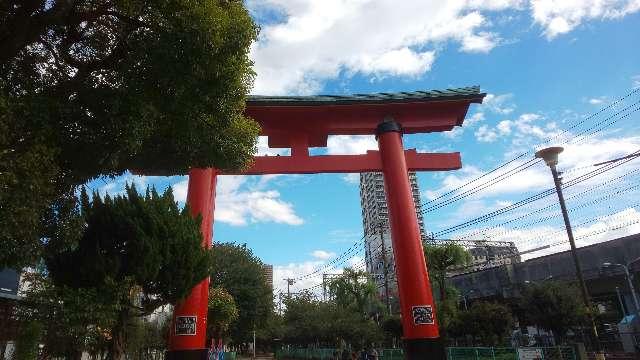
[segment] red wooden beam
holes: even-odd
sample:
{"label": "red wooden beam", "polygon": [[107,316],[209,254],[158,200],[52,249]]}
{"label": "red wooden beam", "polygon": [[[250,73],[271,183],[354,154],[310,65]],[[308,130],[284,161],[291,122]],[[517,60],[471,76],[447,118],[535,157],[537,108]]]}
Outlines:
{"label": "red wooden beam", "polygon": [[[253,165],[247,170],[243,172],[226,172],[222,175],[238,174],[249,175],[284,174],[344,173],[353,173],[379,171],[383,170],[379,151],[368,151],[364,155],[330,155],[308,156],[256,156]],[[461,162],[460,153],[419,153],[414,149],[404,151],[407,165],[409,171],[440,171],[455,170],[461,168]]]}

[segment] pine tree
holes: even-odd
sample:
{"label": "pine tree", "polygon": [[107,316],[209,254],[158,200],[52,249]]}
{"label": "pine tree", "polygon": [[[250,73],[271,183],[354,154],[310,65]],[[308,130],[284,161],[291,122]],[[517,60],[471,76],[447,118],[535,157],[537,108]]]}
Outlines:
{"label": "pine tree", "polygon": [[112,197],[107,194],[103,199],[95,192],[90,202],[84,190],[80,197],[81,204],[78,215],[83,221],[84,231],[75,245],[60,237],[48,244],[47,266],[56,285],[74,288],[97,289],[118,308],[111,330],[110,359],[122,359],[126,344],[125,331],[132,318],[148,315],[162,305],[176,302],[185,297],[193,286],[210,274],[212,261],[211,251],[202,248],[202,238],[199,228],[199,219],[193,219],[187,209],[179,210],[170,188],[160,195],[152,188],[147,190],[145,196],[140,196],[133,185],[126,187],[126,194]]}

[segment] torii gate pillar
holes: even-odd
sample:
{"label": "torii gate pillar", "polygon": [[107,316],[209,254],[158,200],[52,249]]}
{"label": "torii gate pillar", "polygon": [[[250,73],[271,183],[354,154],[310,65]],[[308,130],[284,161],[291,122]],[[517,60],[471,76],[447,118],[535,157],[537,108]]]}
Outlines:
{"label": "torii gate pillar", "polygon": [[408,176],[408,171],[402,139],[402,128],[396,121],[385,121],[378,125],[376,132],[382,164],[382,169],[389,214],[389,221],[396,265],[396,271],[402,319],[405,359],[445,359],[444,345],[439,336],[435,307],[424,255],[413,197]]}
{"label": "torii gate pillar", "polygon": [[[208,352],[206,345],[206,334],[208,307],[209,281],[208,277],[194,287],[185,300],[175,305],[174,312],[169,334],[168,345],[168,350],[165,360],[208,360]],[[191,215],[195,217],[201,216],[200,230],[203,236],[203,247],[211,249],[212,243],[213,218],[215,203],[215,191],[217,176],[217,170],[210,168],[205,169],[193,169],[189,171],[189,176],[187,200]]]}

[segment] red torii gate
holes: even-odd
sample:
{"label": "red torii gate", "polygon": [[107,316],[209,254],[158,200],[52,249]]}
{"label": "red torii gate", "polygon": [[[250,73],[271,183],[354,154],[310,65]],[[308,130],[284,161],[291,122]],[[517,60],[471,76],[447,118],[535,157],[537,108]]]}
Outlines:
{"label": "red torii gate", "polygon": [[[262,129],[261,135],[268,137],[268,145],[273,148],[291,148],[291,156],[255,156],[253,165],[242,174],[253,175],[276,174],[345,173],[381,171],[384,177],[401,310],[406,359],[445,359],[444,349],[439,337],[435,307],[422,248],[418,223],[407,171],[442,171],[459,169],[461,165],[460,153],[421,153],[403,148],[402,134],[425,133],[451,130],[455,126],[461,126],[471,103],[481,103],[485,94],[476,86],[455,89],[342,96],[298,96],[294,97],[250,96],[244,113],[259,123]],[[168,359],[207,359],[205,345],[209,282],[208,278],[197,284],[186,299],[175,307],[169,342]],[[203,246],[211,248],[216,178],[220,171],[209,169],[190,169],[187,200],[193,216],[202,215]],[[360,155],[309,155],[309,147],[326,147],[328,135],[373,135],[377,138],[379,150]]]}

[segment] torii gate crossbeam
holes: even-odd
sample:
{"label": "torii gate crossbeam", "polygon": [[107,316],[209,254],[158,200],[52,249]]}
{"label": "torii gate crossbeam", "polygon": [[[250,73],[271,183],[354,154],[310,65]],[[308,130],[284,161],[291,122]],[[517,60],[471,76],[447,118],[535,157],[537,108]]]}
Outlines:
{"label": "torii gate crossbeam", "polygon": [[[405,359],[445,359],[444,347],[439,335],[435,306],[422,247],[415,207],[407,171],[442,171],[459,169],[461,165],[460,153],[429,154],[404,149],[401,135],[451,130],[455,126],[461,126],[471,103],[481,103],[485,95],[478,87],[456,89],[343,96],[279,97],[249,96],[245,113],[259,122],[271,148],[291,148],[291,156],[256,156],[253,165],[241,174],[285,174],[344,173],[379,171],[383,173],[400,300]],[[171,330],[167,359],[207,359],[205,344],[209,278],[196,286],[184,301],[176,305]],[[218,174],[230,174],[209,168],[190,170],[187,200],[193,216],[202,215],[203,246],[211,248],[211,240],[216,178]],[[309,156],[309,147],[326,147],[328,135],[375,135],[380,149],[360,155],[331,155]]]}

